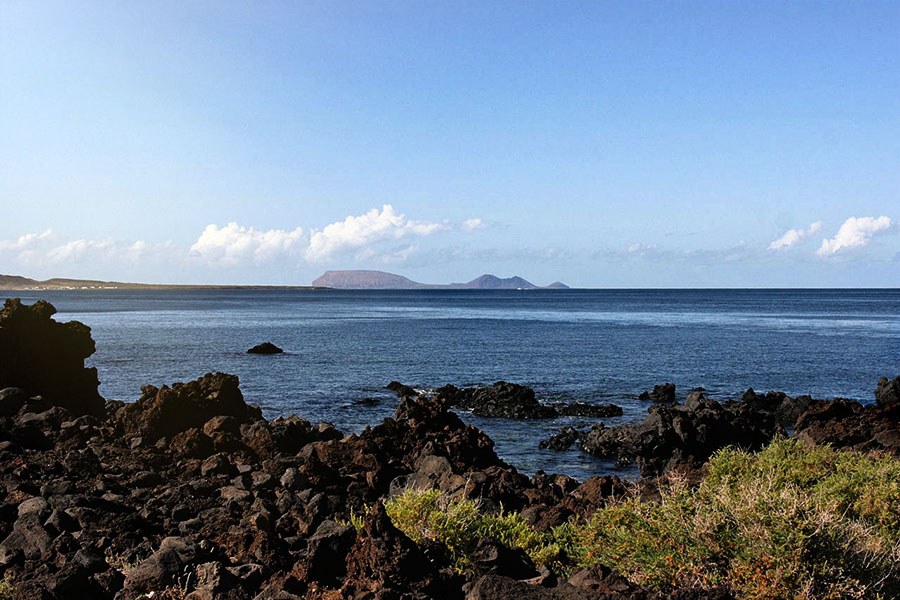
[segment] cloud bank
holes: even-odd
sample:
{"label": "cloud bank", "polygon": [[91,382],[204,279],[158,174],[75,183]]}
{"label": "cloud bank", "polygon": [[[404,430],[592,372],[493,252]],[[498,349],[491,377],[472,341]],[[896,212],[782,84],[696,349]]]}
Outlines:
{"label": "cloud bank", "polygon": [[111,238],[98,240],[82,239],[64,240],[50,229],[41,233],[29,233],[12,240],[0,240],[0,259],[10,264],[28,267],[83,263],[114,263],[141,264],[149,262],[227,268],[258,266],[279,261],[303,264],[311,264],[350,256],[357,261],[401,263],[420,248],[410,242],[400,247],[391,247],[390,243],[407,238],[423,238],[444,231],[469,232],[483,227],[481,219],[474,218],[458,223],[413,220],[398,212],[388,203],[379,208],[374,208],[361,215],[352,215],[318,229],[306,230],[300,226],[292,230],[276,229],[261,230],[231,221],[225,225],[208,224],[189,247],[180,246],[171,241],[155,244],[140,240],[132,242],[117,241]]}
{"label": "cloud bank", "polygon": [[817,251],[818,256],[830,256],[847,249],[866,246],[875,234],[888,230],[894,223],[888,216],[876,217],[850,217],[843,223],[835,236],[830,239],[824,239],[821,246]]}
{"label": "cloud bank", "polygon": [[806,230],[800,229],[791,229],[779,238],[773,241],[768,247],[769,250],[782,250],[790,247],[798,243],[821,229],[823,224],[820,220],[811,224]]}

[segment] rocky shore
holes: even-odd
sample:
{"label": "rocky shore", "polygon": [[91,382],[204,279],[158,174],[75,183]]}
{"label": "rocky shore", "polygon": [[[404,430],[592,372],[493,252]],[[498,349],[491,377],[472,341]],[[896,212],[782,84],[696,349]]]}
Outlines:
{"label": "rocky shore", "polygon": [[314,424],[294,415],[266,421],[258,408],[244,403],[237,376],[213,372],[187,383],[144,387],[136,403],[107,402],[98,395],[97,371],[83,367],[94,348],[89,328],[77,322],[56,323],[53,306],[43,301],[30,306],[9,299],[0,313],[0,574],[4,581],[0,594],[18,600],[90,598],[105,599],[172,598],[244,600],[449,598],[594,599],[732,598],[729,589],[674,589],[661,594],[638,586],[600,564],[580,569],[570,560],[565,578],[496,539],[480,539],[469,571],[458,572],[441,559],[443,548],[418,545],[393,525],[383,503],[406,489],[438,489],[447,497],[474,500],[484,513],[517,512],[538,532],[587,516],[614,499],[636,495],[652,500],[659,484],[674,472],[702,478],[705,461],[718,449],[735,443],[753,450],[788,432],[803,442],[900,455],[900,378],[879,381],[872,406],[841,399],[824,401],[748,392],[740,403],[719,403],[694,392],[683,405],[656,403],[643,423],[570,432],[586,452],[637,462],[644,480],[629,485],[613,476],[593,477],[583,482],[561,475],[525,476],[499,458],[485,433],[463,423],[450,407],[454,405],[521,418],[542,418],[565,408],[542,406],[519,385],[504,383],[472,392],[446,386],[430,396],[404,390],[394,416],[355,435],[344,435],[326,423]]}

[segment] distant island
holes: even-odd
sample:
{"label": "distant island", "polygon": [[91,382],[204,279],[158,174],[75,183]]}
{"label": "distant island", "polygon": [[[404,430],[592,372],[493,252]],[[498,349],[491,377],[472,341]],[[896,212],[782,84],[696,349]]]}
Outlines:
{"label": "distant island", "polygon": [[433,284],[418,283],[402,276],[386,272],[370,270],[335,270],[326,272],[314,281],[311,286],[267,285],[164,284],[157,284],[60,278],[38,280],[16,275],[8,275],[0,274],[0,290],[171,290],[212,289],[378,289],[477,289],[482,290],[495,289],[500,290],[569,289],[566,284],[555,282],[547,286],[538,286],[518,276],[502,278],[487,273],[467,283]]}
{"label": "distant island", "polygon": [[120,289],[124,290],[213,289],[315,289],[315,286],[256,285],[218,285],[196,284],[152,284],[74,279],[66,278],[54,278],[46,280],[36,280],[21,276],[0,274],[0,290],[67,290],[76,289],[85,290],[92,289],[109,290]]}
{"label": "distant island", "polygon": [[506,278],[500,278],[494,275],[486,274],[466,283],[434,284],[427,284],[414,281],[400,275],[381,271],[369,270],[330,270],[312,282],[312,286],[340,289],[474,289],[485,290],[489,289],[506,290],[522,289],[526,290],[537,289],[568,289],[567,285],[557,281],[547,286],[538,286],[518,276]]}

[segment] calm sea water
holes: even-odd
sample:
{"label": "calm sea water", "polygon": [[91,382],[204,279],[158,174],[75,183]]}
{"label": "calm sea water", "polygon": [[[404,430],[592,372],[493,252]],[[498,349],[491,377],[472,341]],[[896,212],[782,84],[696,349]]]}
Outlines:
{"label": "calm sea water", "polygon": [[[394,291],[79,291],[11,292],[29,302],[43,297],[57,305],[60,320],[78,319],[91,327],[98,350],[88,363],[98,368],[104,397],[134,401],[144,383],[159,385],[192,379],[212,370],[238,374],[246,400],[262,406],[268,418],[293,412],[314,422],[329,421],[345,432],[357,432],[393,413],[397,400],[382,387],[393,379],[420,388],[491,383],[501,379],[530,385],[541,399],[620,403],[625,416],[608,420],[608,424],[640,420],[648,404],[634,399],[639,393],[667,380],[675,383],[681,398],[698,385],[716,399],[738,398],[747,387],[827,398],[838,396],[870,401],[878,377],[900,375],[900,290],[684,290]],[[549,421],[514,421],[463,416],[487,432],[496,441],[498,453],[523,471],[565,472],[580,478],[613,471],[612,464],[574,451],[560,453],[537,449],[538,442],[564,425],[587,427],[592,421],[568,417]],[[247,347],[269,340],[287,350],[285,355],[259,356],[245,354]],[[363,397],[381,400],[375,407],[356,405]]]}

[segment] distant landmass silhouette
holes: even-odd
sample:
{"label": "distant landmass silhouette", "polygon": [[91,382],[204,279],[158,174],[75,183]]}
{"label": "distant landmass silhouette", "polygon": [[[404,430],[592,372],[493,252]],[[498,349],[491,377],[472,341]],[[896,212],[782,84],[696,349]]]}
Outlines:
{"label": "distant landmass silhouette", "polygon": [[500,278],[491,274],[486,274],[466,283],[434,284],[427,284],[414,281],[400,275],[381,271],[369,270],[330,270],[312,282],[312,286],[342,289],[499,289],[569,289],[566,285],[558,281],[544,287],[536,285],[518,276],[506,278]]}
{"label": "distant landmass silhouette", "polygon": [[138,290],[198,289],[313,289],[308,286],[263,285],[233,285],[211,284],[150,284],[110,281],[88,280],[65,278],[56,278],[45,280],[37,280],[21,276],[0,274],[0,290],[54,290],[77,289],[101,289],[108,290],[115,289]]}

